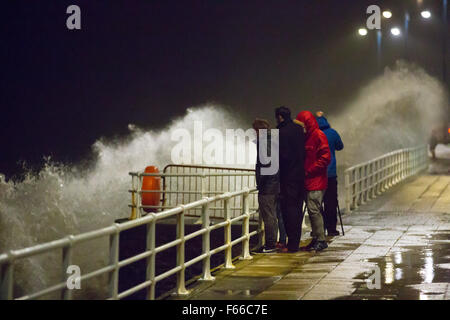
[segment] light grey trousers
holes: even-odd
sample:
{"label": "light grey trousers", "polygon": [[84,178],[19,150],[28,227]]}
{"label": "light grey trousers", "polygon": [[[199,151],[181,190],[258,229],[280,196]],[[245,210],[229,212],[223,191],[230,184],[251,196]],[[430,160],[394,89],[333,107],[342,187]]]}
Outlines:
{"label": "light grey trousers", "polygon": [[321,211],[321,205],[324,194],[324,190],[319,190],[315,191],[307,191],[306,203],[311,224],[312,230],[312,237],[320,241],[325,241],[324,225],[323,218]]}
{"label": "light grey trousers", "polygon": [[264,222],[265,236],[265,243],[266,247],[271,249],[275,248],[276,244],[278,229],[278,225],[276,209],[277,201],[277,194],[258,194],[259,211]]}

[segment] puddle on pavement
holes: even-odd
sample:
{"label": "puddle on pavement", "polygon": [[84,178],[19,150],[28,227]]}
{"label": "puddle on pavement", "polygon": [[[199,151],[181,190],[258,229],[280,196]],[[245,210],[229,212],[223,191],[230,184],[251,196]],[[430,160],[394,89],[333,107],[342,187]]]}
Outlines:
{"label": "puddle on pavement", "polygon": [[[400,247],[398,251],[392,252],[387,256],[366,260],[375,263],[379,266],[381,273],[381,289],[369,289],[365,282],[358,282],[354,284],[356,288],[352,295],[338,298],[339,299],[354,299],[358,300],[371,299],[427,300],[440,299],[445,297],[447,286],[450,281],[450,242],[444,242],[441,240],[450,240],[450,233],[448,230],[427,235],[422,235],[426,239],[438,242],[427,245],[425,243],[423,247],[411,246]],[[355,279],[367,279],[375,273],[371,272],[366,272],[358,275]]]}

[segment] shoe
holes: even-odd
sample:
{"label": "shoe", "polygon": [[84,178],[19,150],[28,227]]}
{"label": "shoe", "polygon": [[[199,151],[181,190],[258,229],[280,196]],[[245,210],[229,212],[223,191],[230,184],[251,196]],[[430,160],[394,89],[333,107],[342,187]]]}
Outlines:
{"label": "shoe", "polygon": [[317,241],[317,242],[314,246],[314,247],[313,251],[314,250],[317,252],[319,252],[329,247],[328,246],[326,242],[327,241]]}
{"label": "shoe", "polygon": [[327,235],[330,236],[339,236],[340,234],[340,232],[336,230],[332,230],[334,231],[327,231]]}
{"label": "shoe", "polygon": [[277,242],[276,245],[277,250],[278,249],[282,249],[286,247],[286,244],[285,243]]}
{"label": "shoe", "polygon": [[282,248],[279,252],[284,253],[295,253],[299,251],[300,249],[301,248],[297,249],[290,249],[287,247]]}
{"label": "shoe", "polygon": [[253,251],[254,254],[267,254],[274,253],[278,250],[274,247],[272,248],[268,248],[265,246],[263,246],[257,250]]}
{"label": "shoe", "polygon": [[305,251],[312,251],[316,249],[314,248],[317,243],[317,239],[315,238],[313,238],[310,243],[306,246],[300,248],[300,250]]}

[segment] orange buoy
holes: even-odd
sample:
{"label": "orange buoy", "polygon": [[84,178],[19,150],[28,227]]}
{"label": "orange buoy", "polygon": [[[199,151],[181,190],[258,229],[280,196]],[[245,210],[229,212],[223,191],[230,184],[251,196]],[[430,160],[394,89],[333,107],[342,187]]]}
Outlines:
{"label": "orange buoy", "polygon": [[[161,190],[161,177],[151,176],[143,176],[142,187],[142,191]],[[160,192],[142,192],[141,197],[142,201],[141,202],[143,206],[160,206]],[[145,173],[159,173],[159,169],[155,166],[149,166],[145,168]],[[148,213],[149,212],[156,212],[158,208],[145,208],[144,211]]]}

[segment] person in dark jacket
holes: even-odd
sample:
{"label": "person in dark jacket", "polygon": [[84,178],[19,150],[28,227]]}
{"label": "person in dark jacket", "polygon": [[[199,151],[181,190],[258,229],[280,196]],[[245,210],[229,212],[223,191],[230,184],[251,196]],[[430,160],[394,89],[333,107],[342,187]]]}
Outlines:
{"label": "person in dark jacket", "polygon": [[283,106],[275,109],[275,116],[278,124],[279,134],[279,150],[280,172],[280,205],[284,223],[288,239],[287,247],[282,249],[282,252],[298,252],[301,235],[301,230],[303,218],[302,207],[304,199],[304,173],[305,143],[305,137],[304,128],[300,125],[292,122],[290,109]]}
{"label": "person in dark jacket", "polygon": [[258,196],[259,212],[264,222],[265,238],[265,242],[264,246],[258,249],[255,253],[272,253],[276,251],[276,246],[278,229],[277,212],[277,200],[279,192],[279,167],[275,168],[274,173],[270,174],[263,171],[263,168],[269,168],[272,164],[278,166],[278,162],[274,163],[269,163],[269,159],[273,159],[278,150],[272,150],[272,146],[278,148],[277,140],[272,141],[272,137],[268,121],[261,119],[256,119],[253,124],[257,137],[256,141],[257,145],[257,157],[255,169],[256,184],[258,191]]}
{"label": "person in dark jacket", "polygon": [[311,224],[312,230],[312,240],[310,244],[302,249],[310,251],[313,250],[320,251],[328,247],[325,239],[323,219],[321,211],[321,207],[324,193],[327,188],[327,168],[331,160],[331,155],[326,136],[320,129],[316,119],[312,113],[308,111],[302,111],[297,116],[296,120],[304,124],[306,131],[306,137],[305,148],[306,154],[304,166],[305,172],[306,203]]}
{"label": "person in dark jacket", "polygon": [[331,161],[327,169],[328,182],[328,186],[323,199],[324,205],[324,210],[323,215],[325,227],[329,236],[335,236],[339,235],[339,231],[336,230],[337,220],[338,194],[335,150],[339,151],[343,149],[344,145],[339,134],[329,124],[327,120],[323,115],[323,113],[318,113],[317,121],[320,129],[324,132],[327,138],[331,154]]}

